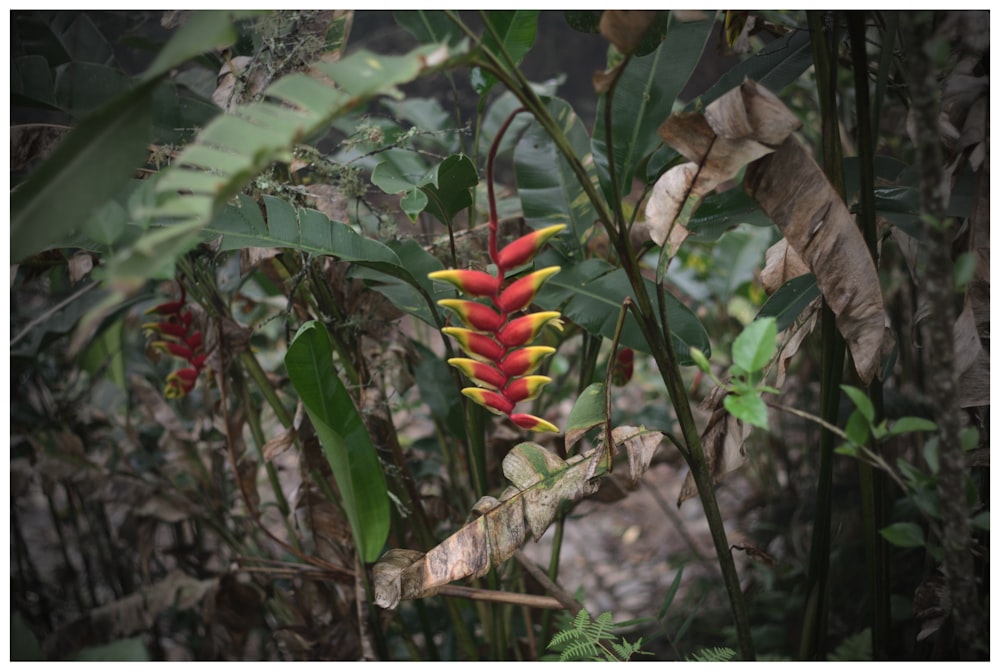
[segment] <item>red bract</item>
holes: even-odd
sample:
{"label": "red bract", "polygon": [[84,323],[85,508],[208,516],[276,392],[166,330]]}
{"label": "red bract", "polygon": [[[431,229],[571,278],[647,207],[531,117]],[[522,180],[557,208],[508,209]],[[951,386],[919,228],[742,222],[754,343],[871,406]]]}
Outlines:
{"label": "red bract", "polygon": [[466,326],[479,331],[488,332],[494,332],[502,326],[505,320],[503,316],[484,304],[473,301],[456,299],[444,299],[437,302],[438,304],[455,312]]}
{"label": "red bract", "polygon": [[512,242],[499,251],[495,261],[501,273],[511,270],[529,262],[541,248],[546,241],[566,228],[565,225],[559,224],[536,230],[523,236]]}
{"label": "red bract", "polygon": [[167,376],[164,393],[167,398],[178,398],[186,396],[195,386],[206,361],[206,353],[202,352],[203,338],[200,331],[192,330],[193,316],[189,310],[183,310],[186,293],[181,285],[181,299],[177,301],[164,302],[145,312],[163,315],[166,319],[156,322],[144,324],[142,328],[164,339],[151,342],[153,348],[165,352],[186,362],[188,366],[173,372]]}
{"label": "red bract", "polygon": [[491,298],[495,296],[500,286],[500,279],[482,271],[449,269],[428,273],[428,278],[446,281],[454,285],[464,293],[470,296],[485,297]]}
{"label": "red bract", "polygon": [[533,272],[519,279],[503,290],[496,300],[497,307],[504,313],[516,312],[526,308],[531,304],[544,282],[551,276],[559,272],[560,267],[554,266]]}

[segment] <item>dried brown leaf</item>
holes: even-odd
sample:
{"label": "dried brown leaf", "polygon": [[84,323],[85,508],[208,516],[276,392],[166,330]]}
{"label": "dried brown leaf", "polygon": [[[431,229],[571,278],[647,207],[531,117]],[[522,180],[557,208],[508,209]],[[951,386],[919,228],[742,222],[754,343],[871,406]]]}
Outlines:
{"label": "dried brown leaf", "polygon": [[883,353],[890,336],[877,272],[865,242],[845,204],[813,159],[794,138],[789,138],[773,153],[754,162],[748,168],[743,182],[747,191],[778,226],[791,246],[808,265],[815,276],[822,295],[836,316],[837,325],[849,348],[859,377],[867,385],[879,370]]}
{"label": "dried brown leaf", "polygon": [[794,249],[789,246],[787,239],[783,238],[768,249],[765,255],[765,264],[760,273],[760,279],[763,287],[769,295],[773,293],[789,280],[806,274],[810,272],[809,268]]}
{"label": "dried brown leaf", "polygon": [[674,221],[685,206],[693,213],[701,198],[715,189],[722,183],[732,179],[748,164],[769,153],[802,124],[773,93],[749,80],[710,103],[704,113],[684,113],[672,115],[660,126],[659,135],[691,162],[671,169],[658,179],[646,208],[646,223],[651,239],[660,245],[670,241],[670,252],[674,253],[686,235],[686,230]]}
{"label": "dried brown leaf", "polygon": [[648,430],[644,427],[620,426],[612,429],[612,438],[616,446],[620,445],[624,447],[628,464],[630,485],[635,486],[641,477],[648,469],[654,454],[662,441],[663,436],[659,431]]}
{"label": "dried brown leaf", "polygon": [[[713,483],[718,483],[724,475],[742,466],[746,460],[744,444],[752,429],[751,425],[743,423],[727,411],[723,402],[727,392],[724,387],[716,387],[710,395],[702,402],[701,407],[711,410],[711,415],[708,423],[701,436],[701,442]],[[699,493],[693,475],[689,472],[682,486],[678,499],[678,506]]]}
{"label": "dried brown leaf", "polygon": [[262,448],[262,454],[265,462],[269,462],[285,452],[294,445],[294,429],[288,428],[265,443]]}
{"label": "dried brown leaf", "polygon": [[627,54],[632,52],[638,47],[646,33],[656,20],[658,12],[654,10],[607,10],[602,13],[600,24],[600,33],[621,52]]}
{"label": "dried brown leaf", "polygon": [[68,262],[68,270],[71,283],[75,284],[85,277],[93,269],[94,263],[94,258],[91,253],[84,251],[78,251],[72,255]]}
{"label": "dried brown leaf", "polygon": [[691,195],[693,185],[698,173],[698,164],[689,162],[671,168],[660,177],[654,185],[645,209],[645,223],[651,240],[661,246],[667,243],[670,256],[675,254],[688,235],[688,229],[676,221],[684,204]]}
{"label": "dried brown leaf", "polygon": [[135,632],[152,628],[158,616],[169,610],[183,611],[199,604],[218,584],[218,578],[199,580],[189,576],[179,570],[174,570],[159,582],[141,589],[123,598],[96,608],[84,615],[60,627],[50,634],[43,647],[49,659],[61,658],[72,652],[89,645],[104,643],[125,637]]}
{"label": "dried brown leaf", "polygon": [[[597,450],[563,460],[538,444],[522,442],[503,459],[503,472],[514,485],[507,488],[499,500],[481,500],[478,506],[484,513],[425,554],[409,551],[390,550],[373,568],[377,604],[384,608],[394,608],[400,600],[418,598],[433,594],[442,585],[464,578],[482,576],[491,568],[511,557],[526,539],[529,532],[537,540],[556,516],[563,502],[578,500],[596,491],[598,483],[585,477],[592,461],[600,456]],[[388,560],[389,567],[379,567]]]}

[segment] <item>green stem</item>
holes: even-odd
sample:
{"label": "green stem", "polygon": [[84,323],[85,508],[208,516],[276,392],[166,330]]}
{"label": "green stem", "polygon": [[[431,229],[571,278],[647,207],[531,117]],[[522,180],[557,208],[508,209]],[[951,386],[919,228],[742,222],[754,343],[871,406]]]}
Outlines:
{"label": "green stem", "polygon": [[[830,591],[829,576],[832,512],[832,468],[836,436],[824,428],[820,434],[816,500],[808,577],[809,608],[801,643],[800,653],[804,659],[825,660],[827,651],[827,630]],[[836,102],[836,63],[834,51],[836,40],[830,38],[824,25],[824,13],[811,10],[807,15],[811,34],[822,123],[823,163],[825,173],[838,192],[843,194],[843,175]],[[837,330],[835,316],[824,302],[821,320],[822,361],[821,386],[821,417],[830,424],[836,424],[839,409],[840,393],[845,357],[844,341]]]}
{"label": "green stem", "polygon": [[[564,157],[595,210],[596,217],[604,226],[617,252],[635,294],[632,308],[670,395],[689,453],[689,465],[696,483],[717,552],[737,630],[743,660],[753,660],[755,656],[744,599],[715,494],[710,472],[702,448],[673,346],[668,323],[660,324],[646,290],[639,263],[632,251],[629,237],[618,230],[603,198],[590,180],[586,170],[559,126],[518,69],[507,70],[493,54],[484,49],[485,62],[478,64],[491,71],[522,103],[535,117]],[[448,12],[449,18],[476,42],[477,36],[452,12]]]}
{"label": "green stem", "polygon": [[[888,525],[887,484],[885,474],[863,463],[859,466],[861,479],[863,511],[865,522],[866,550],[870,568],[870,588],[873,599],[872,628],[872,648],[874,660],[887,660],[889,656],[889,632],[891,621],[890,571],[887,542],[878,531]],[[875,199],[874,146],[868,75],[868,58],[866,46],[866,11],[850,11],[847,16],[852,55],[855,89],[855,117],[857,121],[860,200],[859,218],[862,230],[874,263],[878,266],[878,238],[875,211]],[[875,412],[875,423],[880,422],[885,417],[882,382],[876,377],[868,388]],[[879,449],[872,436],[871,450],[877,453]]]}

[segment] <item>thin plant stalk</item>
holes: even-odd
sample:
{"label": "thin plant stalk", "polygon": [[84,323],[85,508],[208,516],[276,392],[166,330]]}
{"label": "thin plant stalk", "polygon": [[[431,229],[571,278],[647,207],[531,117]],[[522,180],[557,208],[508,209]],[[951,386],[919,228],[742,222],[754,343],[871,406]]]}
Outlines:
{"label": "thin plant stalk", "polygon": [[[827,628],[830,596],[829,573],[831,546],[832,497],[832,468],[836,438],[834,434],[822,427],[820,434],[816,500],[807,584],[807,609],[800,650],[803,659],[826,660]],[[823,22],[834,20],[833,15],[811,10],[807,16],[811,35],[822,123],[823,167],[827,177],[839,193],[843,194],[842,161],[836,103],[836,77],[835,40],[830,37]],[[821,401],[820,416],[829,424],[836,424],[845,357],[844,341],[838,331],[833,311],[824,302],[821,318]]]}
{"label": "thin plant stalk", "polygon": [[[696,483],[717,552],[736,626],[741,656],[744,660],[754,660],[755,656],[744,599],[715,494],[710,472],[701,444],[669,331],[669,324],[659,322],[646,290],[638,261],[635,257],[628,236],[617,230],[604,200],[590,181],[588,174],[558,125],[516,66],[508,70],[495,55],[484,49],[485,62],[478,64],[490,71],[515,94],[522,103],[535,117],[567,161],[609,235],[635,294],[632,308],[670,395],[689,453],[689,465]],[[454,11],[447,15],[473,40],[478,40],[476,34],[464,24]]]}
{"label": "thin plant stalk", "polygon": [[[872,619],[872,651],[874,660],[887,660],[889,656],[889,632],[891,621],[890,567],[888,560],[888,543],[878,531],[888,525],[887,483],[885,474],[863,463],[859,467],[862,489],[862,499],[865,524],[866,550],[868,557],[871,595],[873,600]],[[870,103],[866,41],[866,11],[852,11],[847,14],[855,87],[855,118],[858,126],[857,135],[859,170],[859,223],[874,262],[878,268],[878,243],[874,196],[875,191],[873,123],[877,123],[877,117],[873,116]],[[877,423],[885,417],[882,383],[876,376],[868,388]],[[870,448],[873,452],[879,450],[873,438]]]}

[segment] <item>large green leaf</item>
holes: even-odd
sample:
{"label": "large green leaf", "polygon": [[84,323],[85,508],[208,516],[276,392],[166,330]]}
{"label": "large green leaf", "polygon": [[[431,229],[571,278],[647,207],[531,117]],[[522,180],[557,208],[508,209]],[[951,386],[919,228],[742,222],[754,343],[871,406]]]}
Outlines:
{"label": "large green leaf", "polygon": [[[541,226],[567,222],[572,228],[578,249],[585,232],[595,222],[593,206],[569,165],[547,133],[538,125],[530,128],[515,148],[515,174],[524,217],[531,224]],[[592,166],[589,136],[582,122],[567,102],[553,97],[547,104],[548,110],[568,139],[578,159],[586,166]],[[592,178],[596,182],[596,173],[591,171]]]}
{"label": "large green leaf", "polygon": [[396,11],[392,14],[397,23],[412,34],[416,39],[425,44],[432,43],[442,43],[457,44],[462,38],[463,34],[461,30],[443,11],[437,10],[432,11],[419,10],[415,11]]}
{"label": "large green leaf", "polygon": [[382,466],[369,434],[355,405],[333,366],[331,345],[325,327],[313,320],[301,326],[285,354],[285,363],[289,376],[310,418],[333,472],[342,500],[342,505],[350,523],[359,555],[364,562],[372,562],[377,559],[388,535],[390,519],[390,507]]}
{"label": "large green leaf", "polygon": [[775,318],[778,330],[782,331],[791,326],[806,307],[820,295],[815,276],[810,273],[792,279],[783,284],[765,303],[758,312],[757,319],[770,316]]}
{"label": "large green leaf", "polygon": [[[226,46],[236,39],[231,12],[198,12],[173,36],[141,78],[141,84],[117,97],[84,119],[56,148],[47,160],[11,196],[11,259],[15,261],[62,242],[66,235],[74,231],[100,205],[119,192],[135,169],[143,163],[151,133],[151,102],[157,80],[174,67],[208,49]],[[155,236],[149,243],[155,247],[162,241]],[[81,28],[78,32],[82,39],[90,33]],[[152,266],[159,270],[162,262]]]}
{"label": "large green leaf", "polygon": [[[616,269],[602,260],[590,259],[575,265],[567,266],[548,280],[536,298],[536,303],[546,310],[561,310],[565,316],[589,332],[609,339],[613,338],[623,300],[633,294],[628,278],[623,269]],[[710,343],[706,332],[697,317],[683,304],[668,292],[666,296],[668,317],[672,330],[671,334],[679,362],[686,365],[695,364],[688,353],[689,347],[696,347],[706,353],[710,352]],[[629,311],[624,322],[621,337],[622,345],[644,352],[649,352],[649,348],[633,315]],[[651,297],[656,295],[655,285],[646,279],[646,291]]]}
{"label": "large green leaf", "polygon": [[[352,110],[367,100],[379,95],[399,95],[397,86],[448,62],[448,48],[431,45],[419,48],[401,56],[381,56],[362,50],[334,63],[316,62],[313,76],[297,73],[281,78],[266,90],[269,101],[237,106],[231,113],[217,116],[163,173],[156,186],[161,199],[154,207],[138,214],[155,222],[158,228],[139,241],[135,247],[109,260],[107,276],[121,286],[131,286],[147,277],[140,272],[144,263],[159,267],[172,260],[161,250],[182,251],[195,243],[214,215],[258,173],[275,161],[290,160],[292,147],[300,140],[328,127],[331,120]],[[146,258],[149,250],[159,250],[155,260]]]}
{"label": "large green leaf", "polygon": [[[618,194],[628,194],[636,166],[660,145],[657,128],[671,113],[675,101],[690,77],[700,58],[715,21],[709,19],[692,22],[679,22],[672,16],[664,40],[654,52],[646,56],[632,59],[625,68],[614,90],[612,105],[612,136],[614,148],[614,162]],[[606,95],[599,100],[593,143],[594,160],[606,195],[610,198],[612,194],[609,175],[608,144],[603,121],[608,100]]]}
{"label": "large green leaf", "polygon": [[94,210],[117,193],[129,178],[136,167],[143,164],[151,131],[151,84],[127,92],[81,122],[57,146],[52,153],[27,180],[11,193],[11,262],[17,262],[60,242],[82,224]]}
{"label": "large green leaf", "polygon": [[[518,65],[534,44],[537,28],[539,10],[493,10],[486,13],[486,20],[499,39],[494,38],[493,32],[484,29],[483,47],[499,56],[502,63],[507,61],[500,55],[504,51]],[[484,96],[497,81],[494,75],[476,66],[470,74],[471,84],[478,95]]]}
{"label": "large green leaf", "polygon": [[809,31],[803,30],[796,30],[762,48],[759,52],[738,64],[720,78],[701,96],[694,101],[692,105],[706,106],[724,93],[738,86],[747,78],[755,81],[777,94],[794,81],[813,64]]}

